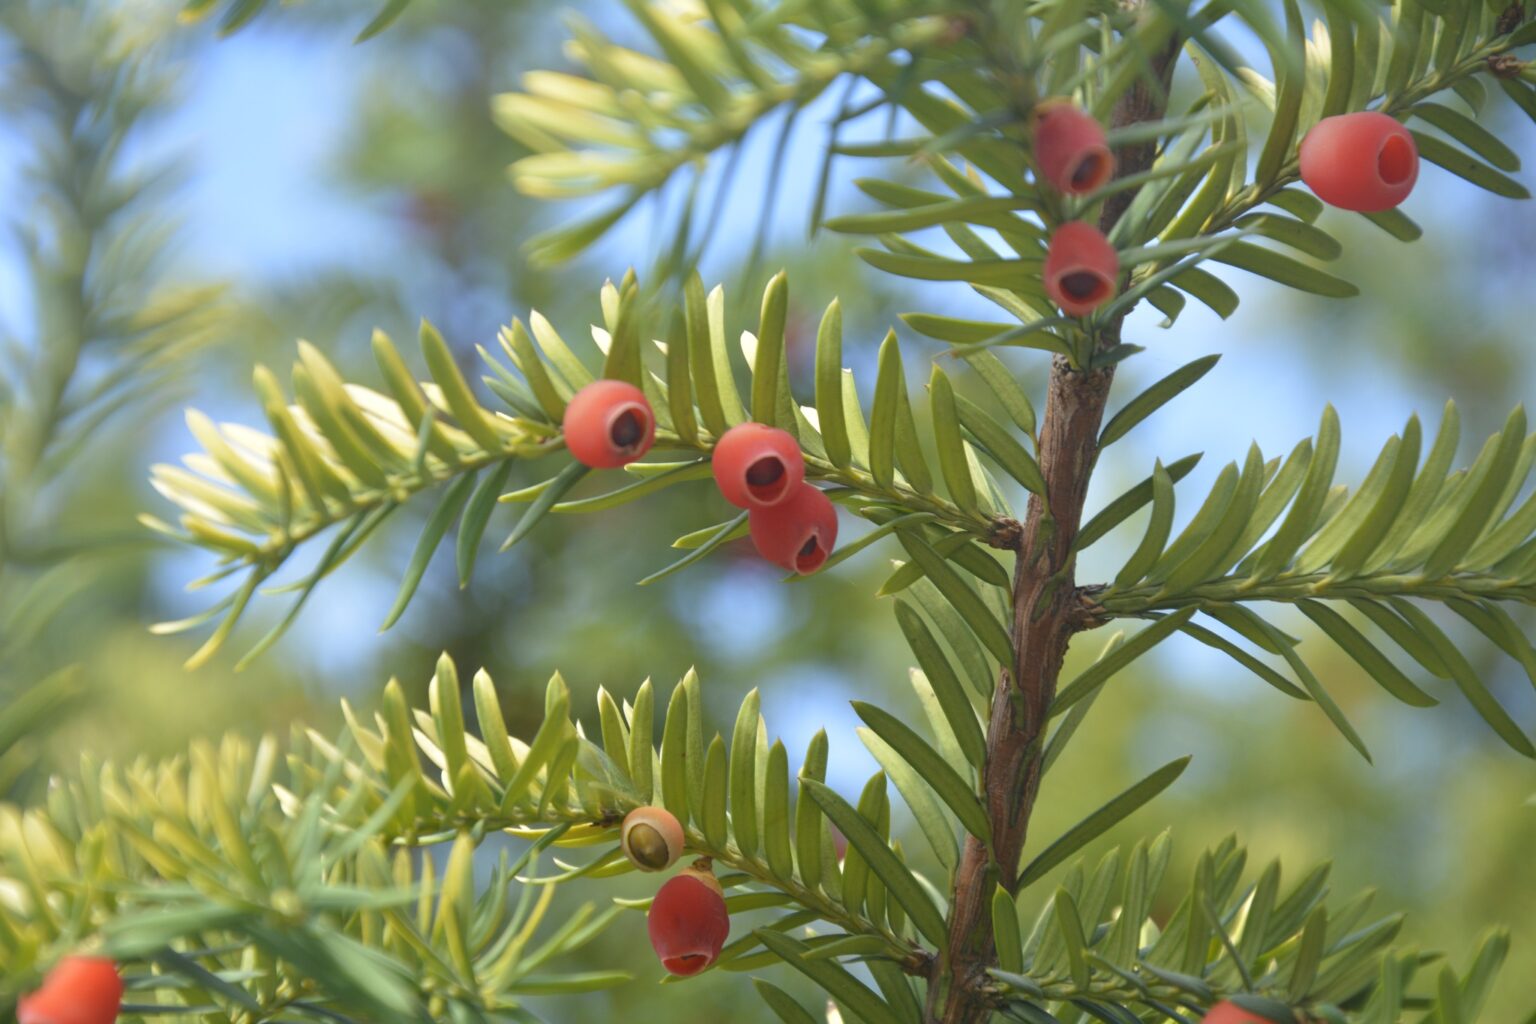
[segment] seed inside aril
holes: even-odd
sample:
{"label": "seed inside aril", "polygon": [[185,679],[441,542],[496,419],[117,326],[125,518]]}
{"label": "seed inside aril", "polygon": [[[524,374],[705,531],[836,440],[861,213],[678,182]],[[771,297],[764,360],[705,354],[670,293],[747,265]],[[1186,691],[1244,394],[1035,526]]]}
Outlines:
{"label": "seed inside aril", "polygon": [[1406,180],[1413,171],[1415,158],[1408,142],[1399,135],[1392,135],[1384,142],[1378,158],[1378,172],[1385,183],[1394,185]]}
{"label": "seed inside aril", "polygon": [[1088,187],[1097,180],[1101,172],[1105,156],[1097,152],[1089,154],[1082,159],[1073,171],[1071,178],[1071,182],[1074,188],[1082,189]]}
{"label": "seed inside aril", "polygon": [[807,539],[797,553],[795,561],[797,569],[802,572],[810,572],[819,567],[824,558],[820,545],[819,538],[813,535]]}
{"label": "seed inside aril", "polygon": [[776,457],[760,459],[749,468],[746,474],[747,483],[754,487],[767,487],[779,481],[784,476],[784,467],[782,462]]}
{"label": "seed inside aril", "polygon": [[670,856],[666,841],[658,830],[647,824],[637,824],[630,829],[627,839],[628,845],[636,860],[646,866],[659,870],[668,864]]}
{"label": "seed inside aril", "polygon": [[638,414],[632,410],[627,410],[614,420],[610,430],[610,436],[614,444],[621,449],[631,447],[638,443],[644,436],[645,432],[644,424]]}
{"label": "seed inside aril", "polygon": [[1072,298],[1080,301],[1090,299],[1101,291],[1104,285],[1102,280],[1098,275],[1085,271],[1076,271],[1063,276],[1060,283],[1063,291]]}

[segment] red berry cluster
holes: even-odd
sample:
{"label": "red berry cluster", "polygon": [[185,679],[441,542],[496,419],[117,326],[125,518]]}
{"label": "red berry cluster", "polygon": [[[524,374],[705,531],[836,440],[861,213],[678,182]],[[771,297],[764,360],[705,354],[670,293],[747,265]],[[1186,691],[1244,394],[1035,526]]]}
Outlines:
{"label": "red berry cluster", "polygon": [[71,956],[63,959],[49,972],[37,990],[21,998],[17,1008],[16,1024],[111,1024],[117,1019],[125,987],[113,961],[102,957]]}
{"label": "red berry cluster", "polygon": [[[1064,194],[1075,195],[1090,193],[1104,186],[1114,175],[1115,165],[1102,124],[1067,100],[1055,99],[1039,103],[1033,114],[1034,153],[1040,179]],[[1120,268],[1117,253],[1101,231],[1085,221],[1071,221],[1060,226],[1051,236],[1042,275],[1048,297],[1069,316],[1086,316],[1115,295]]]}
{"label": "red berry cluster", "polygon": [[743,423],[725,432],[713,452],[712,467],[717,487],[728,502],[748,510],[751,537],[759,554],[767,560],[802,575],[814,572],[823,564],[835,545],[838,526],[834,507],[824,493],[804,481],[805,463],[797,442],[788,432],[756,423]]}
{"label": "red berry cluster", "polygon": [[[708,968],[718,959],[731,929],[721,885],[710,870],[708,859],[700,859],[664,883],[653,898],[648,914],[648,933],[653,949],[667,972],[678,976],[693,976]],[[649,872],[666,870],[682,855],[685,834],[677,818],[661,807],[642,807],[628,813],[621,828],[621,849],[638,869]]]}
{"label": "red berry cluster", "polygon": [[[795,438],[785,431],[750,421],[729,429],[718,441],[712,457],[713,474],[720,492],[732,504],[748,510],[751,538],[761,557],[796,573],[809,574],[820,568],[834,548],[838,527],[835,509],[825,494],[805,481],[804,459]],[[576,460],[592,468],[615,468],[642,458],[654,442],[655,416],[642,390],[622,381],[602,380],[584,387],[568,404],[562,424],[567,445]]]}

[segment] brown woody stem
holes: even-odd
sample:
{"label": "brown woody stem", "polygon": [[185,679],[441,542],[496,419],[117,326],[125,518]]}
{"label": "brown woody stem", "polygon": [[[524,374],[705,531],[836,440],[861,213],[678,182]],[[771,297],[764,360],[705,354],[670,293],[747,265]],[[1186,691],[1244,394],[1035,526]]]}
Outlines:
{"label": "brown woody stem", "polygon": [[[1014,665],[1001,674],[992,700],[981,789],[991,831],[991,846],[969,836],[955,874],[948,928],[949,947],[935,962],[925,1014],[930,1024],[982,1024],[993,1012],[985,995],[986,969],[996,964],[991,908],[997,885],[1015,892],[1021,856],[1040,783],[1044,733],[1070,637],[1090,625],[1077,598],[1073,549],[1098,448],[1097,439],[1114,371],[1113,365],[1080,371],[1058,356],[1051,369],[1046,409],[1038,441],[1039,461],[1046,485],[1046,500],[1031,496],[1018,550],[1012,588]],[[1155,77],[1138,83],[1115,106],[1114,126],[1162,118],[1171,69],[1180,41],[1174,37],[1150,58]],[[1121,174],[1135,174],[1150,167],[1156,152],[1151,142],[1121,148],[1116,155]],[[1100,225],[1106,232],[1125,211],[1136,192],[1130,189],[1111,196],[1101,212]],[[1101,328],[1096,346],[1100,351],[1119,342],[1121,316]]]}

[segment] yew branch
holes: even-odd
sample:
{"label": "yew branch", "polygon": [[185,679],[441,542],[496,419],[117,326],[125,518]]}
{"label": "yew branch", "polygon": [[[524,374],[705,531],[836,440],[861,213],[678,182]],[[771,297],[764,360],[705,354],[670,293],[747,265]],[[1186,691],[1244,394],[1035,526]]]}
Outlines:
{"label": "yew branch", "polygon": [[[1000,676],[991,705],[982,791],[991,829],[991,847],[969,836],[954,878],[947,950],[935,963],[925,1015],[932,1024],[979,1024],[991,1015],[985,995],[986,969],[996,963],[990,906],[997,884],[1014,892],[1019,865],[1039,787],[1047,714],[1072,635],[1088,626],[1076,594],[1073,550],[1089,482],[1098,453],[1097,439],[1115,367],[1079,369],[1057,356],[1051,370],[1046,408],[1039,437],[1039,461],[1046,484],[1045,500],[1032,494],[1017,552],[1012,592],[1014,665]],[[1173,61],[1181,41],[1174,37],[1151,56],[1151,73],[1120,99],[1111,118],[1116,127],[1163,117]],[[1121,174],[1135,174],[1150,167],[1156,150],[1150,142],[1123,147],[1116,154]],[[1124,214],[1136,192],[1129,190],[1113,195],[1101,211],[1100,226],[1107,231]],[[1101,328],[1095,346],[1101,350],[1118,344],[1123,314]]]}

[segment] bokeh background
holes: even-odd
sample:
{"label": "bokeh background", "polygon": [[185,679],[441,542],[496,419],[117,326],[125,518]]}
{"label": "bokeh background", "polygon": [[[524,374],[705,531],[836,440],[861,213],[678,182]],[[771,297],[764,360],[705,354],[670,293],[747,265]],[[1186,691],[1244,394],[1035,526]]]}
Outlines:
{"label": "bokeh background", "polygon": [[[155,543],[134,517],[167,510],[147,483],[148,467],[192,449],[181,408],[259,425],[248,382],[258,361],[285,372],[303,336],[357,379],[373,383],[367,340],[375,325],[408,343],[421,316],[439,325],[469,367],[499,326],[535,307],[573,333],[595,318],[603,278],[650,267],[681,197],[639,210],[581,260],[556,268],[530,268],[523,243],[539,230],[581,214],[582,204],[538,205],[513,191],[505,170],[520,149],[493,124],[490,99],[529,68],[559,66],[565,8],[621,38],[635,34],[616,1],[420,0],[382,37],[354,46],[368,5],[315,1],[271,11],[231,38],[179,21],[163,0],[0,0],[0,512],[0,704],[24,703],[26,729],[0,730],[0,797],[29,801],[83,750],[106,756],[173,754],[193,735],[284,730],[296,718],[332,727],[338,696],[369,703],[391,675],[420,697],[439,650],[498,679],[519,736],[535,729],[544,680],[558,667],[583,701],[600,685],[628,697],[646,676],[668,686],[693,664],[721,729],[749,688],[760,687],[769,727],[795,749],[824,727],[832,737],[832,783],[851,795],[875,767],[853,735],[855,695],[907,709],[906,650],[876,589],[888,570],[889,546],[793,588],[738,548],[642,591],[633,582],[670,561],[672,537],[723,518],[713,487],[683,487],[597,517],[553,518],[510,555],[485,555],[472,587],[460,592],[449,556],[438,558],[404,620],[379,633],[429,498],[329,581],[285,640],[239,674],[233,662],[286,607],[278,597],[260,602],[225,654],[194,674],[180,667],[201,638],[152,636],[149,624],[194,613],[210,599],[183,586],[212,567],[204,556]],[[1188,752],[1195,761],[1177,785],[1089,853],[1174,826],[1176,878],[1205,847],[1235,833],[1257,862],[1280,856],[1292,877],[1331,858],[1335,893],[1379,888],[1378,908],[1410,913],[1403,941],[1465,957],[1488,926],[1509,925],[1516,941],[1488,1020],[1525,1020],[1536,967],[1536,775],[1453,696],[1432,712],[1393,705],[1337,650],[1309,639],[1307,655],[1373,746],[1375,765],[1361,762],[1312,706],[1286,700],[1204,647],[1179,637],[1116,679],[1050,781],[1034,831],[1038,846],[1150,768]],[[1148,351],[1125,363],[1116,387],[1123,396],[1200,354],[1222,352],[1217,369],[1107,456],[1090,507],[1147,474],[1153,459],[1207,453],[1181,490],[1184,517],[1219,468],[1256,440],[1269,456],[1285,454],[1332,401],[1345,424],[1342,478],[1357,481],[1384,440],[1416,410],[1432,430],[1448,397],[1461,407],[1465,457],[1536,384],[1531,305],[1536,205],[1495,199],[1429,165],[1406,211],[1426,226],[1426,239],[1403,246],[1363,222],[1325,214],[1348,247],[1340,271],[1363,288],[1355,301],[1313,300],[1254,279],[1234,280],[1245,302],[1227,323],[1192,305],[1171,331],[1138,313],[1127,333]],[[807,239],[808,212],[833,103],[807,109],[779,143],[777,122],[752,139],[712,224],[702,270],[748,308],[770,272],[786,266],[792,278],[791,355],[804,371],[821,308],[842,295],[851,364],[867,369],[886,326],[897,326],[909,355],[937,350],[899,325],[897,313],[920,309],[986,316],[964,288],[913,288],[866,270],[835,235]],[[659,1013],[676,1022],[770,1020],[737,976],[714,973],[681,990],[661,987],[636,914],[583,953],[596,966],[629,966],[639,979],[619,992],[540,1008],[556,1023]],[[1536,724],[1536,692],[1516,666],[1467,638],[1501,700],[1528,729]],[[1080,580],[1110,575],[1140,534],[1140,516],[1087,556]],[[1521,154],[1536,154],[1536,128],[1501,107],[1491,125]],[[835,167],[829,209],[860,209],[852,168]],[[571,901],[636,894],[643,881],[572,886]],[[1010,359],[1038,396],[1046,365],[1036,352]],[[1108,636],[1086,635],[1073,657],[1092,657]],[[486,543],[509,526],[499,511]]]}

